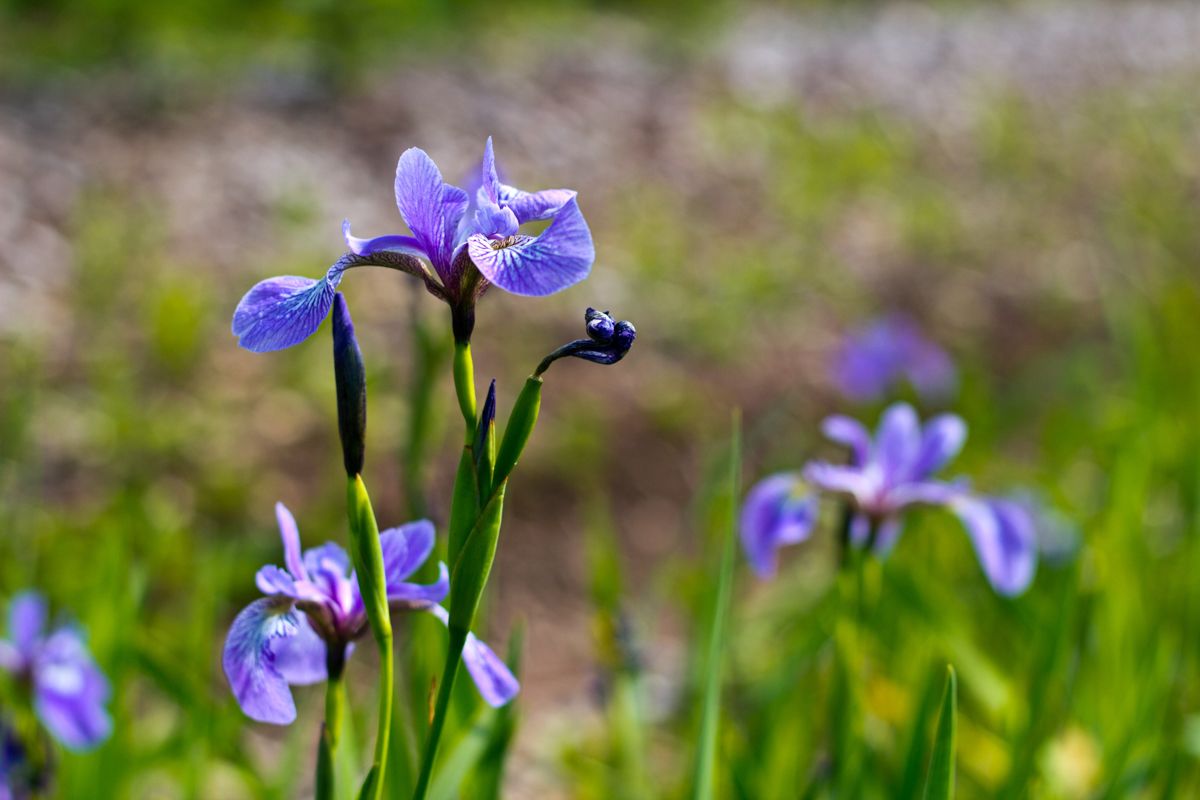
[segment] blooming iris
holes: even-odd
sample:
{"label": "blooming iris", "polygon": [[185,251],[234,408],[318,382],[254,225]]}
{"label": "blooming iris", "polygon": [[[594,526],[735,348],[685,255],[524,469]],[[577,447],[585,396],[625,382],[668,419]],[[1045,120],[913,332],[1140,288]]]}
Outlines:
{"label": "blooming iris", "polygon": [[[912,406],[900,402],[886,409],[873,437],[860,422],[840,415],[827,418],[822,425],[825,436],[851,449],[849,465],[809,462],[801,476],[816,489],[850,498],[849,538],[854,545],[871,547],[881,554],[888,552],[901,534],[904,511],[919,504],[944,507],[959,516],[971,538],[986,576],[999,594],[1014,595],[1024,591],[1032,580],[1037,558],[1035,534],[1030,517],[1020,504],[997,498],[982,497],[971,492],[963,481],[945,481],[934,477],[959,451],[966,439],[966,425],[956,414],[938,415],[922,426]],[[751,492],[743,509],[742,538],[752,564],[760,574],[770,574],[777,547],[807,538],[816,515],[810,499],[797,499],[797,476],[775,475],[763,481]]]}
{"label": "blooming iris", "polygon": [[[258,571],[255,582],[266,596],[251,603],[236,616],[225,645],[223,665],[234,695],[245,714],[258,721],[285,725],[295,720],[297,710],[288,685],[308,685],[327,680],[330,674],[338,675],[356,640],[368,631],[368,622],[358,583],[345,550],[332,542],[301,552],[298,525],[282,502],[276,506],[286,568],[268,565]],[[380,533],[389,605],[394,609],[428,611],[446,623],[448,614],[437,604],[446,597],[449,588],[447,567],[441,563],[438,581],[424,586],[405,580],[426,561],[434,546],[435,532],[430,521],[418,521]],[[486,644],[469,634],[462,658],[486,702],[495,707],[507,703],[520,690],[516,678]]]}
{"label": "blooming iris", "polygon": [[0,639],[0,667],[31,689],[35,712],[48,731],[69,750],[84,750],[94,747],[107,738],[111,730],[111,720],[104,706],[110,694],[109,684],[93,660],[79,631],[68,626],[47,631],[47,607],[44,598],[34,592],[25,592],[14,597],[9,604],[7,639]]}
{"label": "blooming iris", "polygon": [[[457,339],[466,340],[470,337],[474,303],[491,283],[517,295],[545,296],[566,288],[586,278],[596,255],[590,231],[577,205],[576,192],[560,188],[529,193],[499,182],[491,138],[486,144],[480,185],[473,200],[465,190],[445,182],[437,166],[424,151],[412,147],[399,158],[394,185],[397,208],[411,232],[365,239],[352,236],[349,220],[343,222],[343,234],[349,251],[331,266],[322,280],[293,276],[272,277],[259,283],[244,296],[235,311],[232,328],[241,346],[258,353],[290,347],[311,335],[329,313],[344,270],[367,265],[390,267],[421,277],[431,293],[449,303],[454,313]],[[550,225],[537,237],[518,233],[521,224],[550,219]]]}
{"label": "blooming iris", "polygon": [[838,389],[849,399],[856,402],[867,402],[879,399],[903,380],[907,380],[921,398],[929,400],[945,397],[953,391],[956,381],[954,365],[943,349],[926,338],[910,319],[899,315],[891,315],[879,319],[847,336],[835,356],[831,365],[831,375]]}

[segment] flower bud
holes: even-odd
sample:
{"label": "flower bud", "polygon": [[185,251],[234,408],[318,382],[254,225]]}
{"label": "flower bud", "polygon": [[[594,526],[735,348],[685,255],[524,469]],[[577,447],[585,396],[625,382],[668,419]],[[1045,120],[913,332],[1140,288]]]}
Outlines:
{"label": "flower bud", "polygon": [[345,468],[348,476],[353,477],[362,473],[365,453],[366,398],[365,371],[361,352],[355,336],[353,323],[343,295],[339,293],[335,296],[332,321],[334,365],[337,401],[339,434],[341,441]]}
{"label": "flower bud", "polygon": [[632,323],[627,321],[616,322],[608,311],[602,312],[589,308],[585,315],[586,330],[589,338],[572,341],[555,350],[544,359],[534,373],[535,377],[544,373],[554,361],[568,356],[579,358],[599,364],[610,365],[618,362],[627,354],[636,338],[636,330]]}

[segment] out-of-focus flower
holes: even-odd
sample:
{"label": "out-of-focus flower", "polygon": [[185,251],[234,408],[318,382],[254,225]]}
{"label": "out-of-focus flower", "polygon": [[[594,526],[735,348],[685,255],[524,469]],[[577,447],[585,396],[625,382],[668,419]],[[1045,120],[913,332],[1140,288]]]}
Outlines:
{"label": "out-of-focus flower", "polygon": [[109,684],[91,657],[80,631],[70,626],[47,630],[47,607],[45,599],[35,592],[25,592],[12,598],[9,604],[7,639],[0,639],[0,667],[31,687],[35,712],[50,734],[70,750],[88,750],[107,738],[111,730],[111,720],[105,708],[110,692]]}
{"label": "out-of-focus flower", "polygon": [[926,338],[912,320],[900,315],[890,315],[876,320],[846,336],[831,362],[831,375],[838,389],[849,399],[856,402],[869,402],[883,398],[902,381],[907,380],[920,397],[927,400],[943,399],[953,393],[957,380],[954,364],[944,350]]}
{"label": "out-of-focus flower", "polygon": [[1036,564],[1037,550],[1032,522],[1022,505],[1003,499],[982,497],[971,492],[964,481],[947,482],[933,477],[960,451],[967,434],[965,423],[954,414],[938,415],[922,426],[912,406],[898,402],[885,411],[873,437],[859,421],[843,416],[827,417],[822,427],[827,437],[850,448],[851,458],[848,466],[812,461],[803,470],[804,479],[821,490],[849,496],[854,510],[849,523],[850,541],[857,545],[869,545],[882,554],[890,550],[900,535],[905,509],[920,504],[945,507],[957,515],[966,527],[988,579],[1000,594],[1017,595],[1030,585]]}
{"label": "out-of-focus flower", "polygon": [[564,345],[545,357],[534,372],[534,376],[541,376],[555,360],[567,357],[573,357],[605,365],[615,364],[624,358],[631,348],[637,335],[634,325],[628,321],[616,321],[608,311],[601,312],[589,307],[585,313],[586,331],[588,338],[575,340]]}
{"label": "out-of-focus flower", "polygon": [[1037,546],[1041,559],[1052,565],[1060,565],[1070,562],[1078,552],[1081,545],[1081,535],[1078,525],[1063,512],[1047,503],[1041,494],[1028,489],[1023,489],[1008,494],[1007,499],[1023,507],[1031,519],[1036,535]]}
{"label": "out-of-focus flower", "polygon": [[[545,296],[587,278],[595,255],[590,231],[577,204],[575,191],[559,189],[529,193],[499,182],[490,137],[483,158],[481,182],[473,205],[467,192],[444,181],[438,167],[424,151],[412,147],[399,158],[394,185],[397,207],[411,233],[386,235],[367,239],[352,236],[349,221],[343,222],[343,234],[349,252],[331,266],[322,280],[284,275],[259,282],[243,297],[234,314],[232,329],[242,347],[259,353],[290,347],[311,335],[329,313],[344,270],[360,266],[381,266],[422,277],[429,291],[452,306],[456,339],[469,339],[474,319],[474,303],[491,283],[518,295]],[[551,219],[550,225],[537,236],[522,235],[518,230],[523,223]]]}
{"label": "out-of-focus flower", "polygon": [[[298,528],[291,513],[280,503],[275,507],[284,547],[285,568],[269,565],[258,571],[255,582],[266,596],[251,603],[235,619],[224,647],[223,666],[234,694],[244,712],[257,721],[288,725],[297,715],[289,685],[307,685],[327,680],[331,671],[338,675],[356,640],[368,631],[368,622],[358,583],[345,550],[332,542],[301,552]],[[445,622],[445,612],[437,604],[446,597],[449,587],[447,567],[441,563],[438,581],[424,586],[405,580],[427,560],[436,539],[432,523],[423,520],[380,532],[389,606],[396,610],[428,611]],[[517,693],[520,684],[488,647],[471,635],[462,656],[485,700],[493,706],[503,705]]]}
{"label": "out-of-focus flower", "polygon": [[740,520],[740,533],[743,549],[752,568],[762,578],[773,577],[777,568],[777,551],[782,546],[801,542],[809,537],[818,513],[818,499],[815,494],[802,492],[798,475],[794,473],[779,473],[763,479],[748,494],[742,508]]}

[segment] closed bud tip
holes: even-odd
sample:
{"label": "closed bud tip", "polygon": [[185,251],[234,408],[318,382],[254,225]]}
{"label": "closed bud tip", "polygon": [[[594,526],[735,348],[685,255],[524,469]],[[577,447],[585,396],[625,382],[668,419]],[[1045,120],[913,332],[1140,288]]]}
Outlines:
{"label": "closed bud tip", "polygon": [[586,331],[588,338],[575,340],[564,345],[547,356],[534,373],[535,377],[543,374],[555,360],[566,357],[574,357],[600,364],[610,365],[618,362],[627,354],[636,338],[636,329],[630,321],[615,321],[609,312],[588,308],[585,314]]}
{"label": "closed bud tip", "polygon": [[337,293],[334,299],[332,318],[333,348],[339,431],[345,468],[349,477],[361,474],[365,455],[366,404],[365,371],[361,352],[356,339],[353,323],[343,294]]}

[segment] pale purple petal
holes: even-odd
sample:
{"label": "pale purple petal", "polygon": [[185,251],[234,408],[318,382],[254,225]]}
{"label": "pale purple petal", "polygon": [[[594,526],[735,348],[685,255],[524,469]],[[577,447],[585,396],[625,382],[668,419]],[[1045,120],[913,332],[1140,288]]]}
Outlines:
{"label": "pale purple petal", "polygon": [[343,223],[342,230],[348,249],[353,253],[360,256],[365,256],[384,251],[398,252],[416,257],[428,257],[418,240],[411,236],[395,234],[364,239],[352,235],[350,222],[347,218]]}
{"label": "pale purple petal", "polygon": [[258,569],[255,579],[256,585],[260,591],[267,595],[280,595],[296,599],[300,599],[301,595],[297,588],[296,583],[289,572],[271,564]]}
{"label": "pale purple petal", "polygon": [[773,576],[777,567],[777,551],[780,546],[800,542],[807,538],[815,521],[817,505],[815,496],[796,497],[797,475],[785,473],[770,476],[759,482],[748,494],[742,508],[740,519],[740,537],[748,561],[759,577],[766,578]]}
{"label": "pale purple petal", "polygon": [[1027,512],[1016,503],[963,496],[954,501],[950,506],[962,521],[975,546],[982,568],[989,581],[998,593],[1008,596],[1020,594],[1026,589],[1032,580],[1036,566],[1036,534]]}
{"label": "pale purple petal", "polygon": [[548,228],[538,237],[510,236],[512,243],[505,247],[477,233],[468,239],[468,251],[473,262],[490,282],[511,293],[526,296],[545,296],[569,287],[587,277],[595,257],[594,247],[589,229],[573,198],[562,209]]}
{"label": "pale purple petal", "polygon": [[295,579],[302,580],[308,577],[303,563],[299,531],[294,517],[290,511],[282,502],[277,502],[275,508],[277,520],[284,549],[285,564],[287,569]]}
{"label": "pale purple petal", "polygon": [[948,354],[937,345],[923,337],[914,328],[906,345],[906,357],[907,363],[903,371],[914,388],[921,397],[932,400],[947,397],[954,393],[957,383],[957,376],[954,364]]}
{"label": "pale purple petal", "polygon": [[870,517],[863,513],[859,512],[855,512],[851,517],[849,527],[849,538],[852,544],[860,547],[866,545],[869,540],[872,527],[872,523]]}
{"label": "pale purple petal", "polygon": [[426,153],[418,148],[411,148],[404,152],[398,161],[394,187],[398,209],[419,245],[440,275],[450,268],[456,235],[460,221],[468,206],[468,199],[465,192],[444,182],[439,169]]}
{"label": "pale purple petal", "polygon": [[918,503],[930,505],[947,505],[968,491],[968,487],[965,482],[950,482],[931,480],[926,480],[917,482],[905,484],[892,489],[888,494],[888,501],[897,508]]}
{"label": "pale purple petal", "polygon": [[27,591],[15,595],[10,601],[8,611],[8,632],[9,638],[16,650],[26,658],[30,657],[45,631],[47,616],[46,600],[37,592]]}
{"label": "pale purple petal", "polygon": [[232,330],[243,348],[256,352],[268,352],[293,346],[313,334],[328,315],[344,270],[358,257],[348,253],[330,267],[325,277],[317,280],[295,276],[269,278],[256,284],[240,301],[233,317]]}
{"label": "pale purple petal", "polygon": [[484,153],[481,164],[480,184],[477,191],[477,201],[482,205],[485,200],[496,206],[500,203],[500,183],[494,153],[493,140],[490,135],[486,140]]}
{"label": "pale purple petal", "polygon": [[888,482],[897,482],[908,478],[911,467],[918,454],[921,442],[919,420],[914,409],[906,403],[896,403],[886,409],[879,423],[875,438],[876,458]]}
{"label": "pale purple petal", "polygon": [[877,483],[866,472],[857,468],[820,462],[811,462],[804,467],[803,474],[804,479],[824,491],[850,494],[861,502],[870,501]]}
{"label": "pale purple petal", "polygon": [[296,617],[289,603],[282,603],[276,598],[263,598],[253,602],[236,617],[228,635],[223,656],[223,667],[233,693],[244,713],[257,721],[280,725],[293,723],[296,716],[296,709],[287,681],[275,665],[275,655],[271,644],[273,639],[294,635],[297,629]]}
{"label": "pale purple petal", "polygon": [[895,546],[903,529],[903,522],[899,516],[887,517],[879,523],[875,536],[874,547],[874,552],[881,557],[887,556]]}
{"label": "pale purple petal", "polygon": [[828,439],[851,448],[853,456],[853,463],[857,466],[865,464],[871,455],[871,437],[869,432],[863,424],[852,418],[842,415],[833,415],[825,419],[822,424],[822,431]]}
{"label": "pale purple petal", "polygon": [[34,669],[34,703],[36,712],[48,731],[70,750],[85,750],[94,747],[107,738],[111,730],[111,720],[104,707],[110,692],[107,680],[96,666],[78,633],[70,629],[61,629],[46,639],[39,648]]}
{"label": "pale purple petal", "polygon": [[327,680],[327,662],[326,645],[312,627],[304,614],[295,614],[296,631],[293,635],[274,638],[267,644],[273,654],[275,668],[289,685],[311,685]]}
{"label": "pale purple petal", "polygon": [[[463,662],[485,701],[493,707],[503,706],[519,693],[520,685],[516,678],[502,660],[498,658],[490,648],[472,633],[468,633],[463,651]],[[445,608],[439,605],[434,605],[428,610],[444,624],[448,625],[449,615]]]}
{"label": "pale purple petal", "polygon": [[426,610],[445,599],[449,592],[449,572],[445,563],[439,562],[439,577],[433,584],[421,584],[402,582],[393,583],[389,581],[387,588],[388,603],[392,608],[408,610]]}
{"label": "pale purple petal", "polygon": [[303,555],[303,563],[311,578],[315,578],[315,573],[327,571],[327,565],[332,564],[341,575],[349,574],[351,563],[348,555],[342,547],[332,542],[327,542],[319,546],[306,550]]}
{"label": "pale purple petal", "polygon": [[436,536],[434,525],[428,520],[420,520],[385,530],[379,534],[386,578],[388,585],[402,581],[419,568],[428,558],[434,547]]}
{"label": "pale purple petal", "polygon": [[928,421],[922,431],[920,448],[909,477],[914,480],[920,480],[939,470],[959,453],[967,437],[967,428],[965,422],[955,414],[942,414]]}
{"label": "pale purple petal", "polygon": [[575,191],[564,189],[551,189],[530,193],[502,185],[502,195],[506,197],[505,204],[511,208],[520,224],[553,218],[570,201],[578,195]]}

